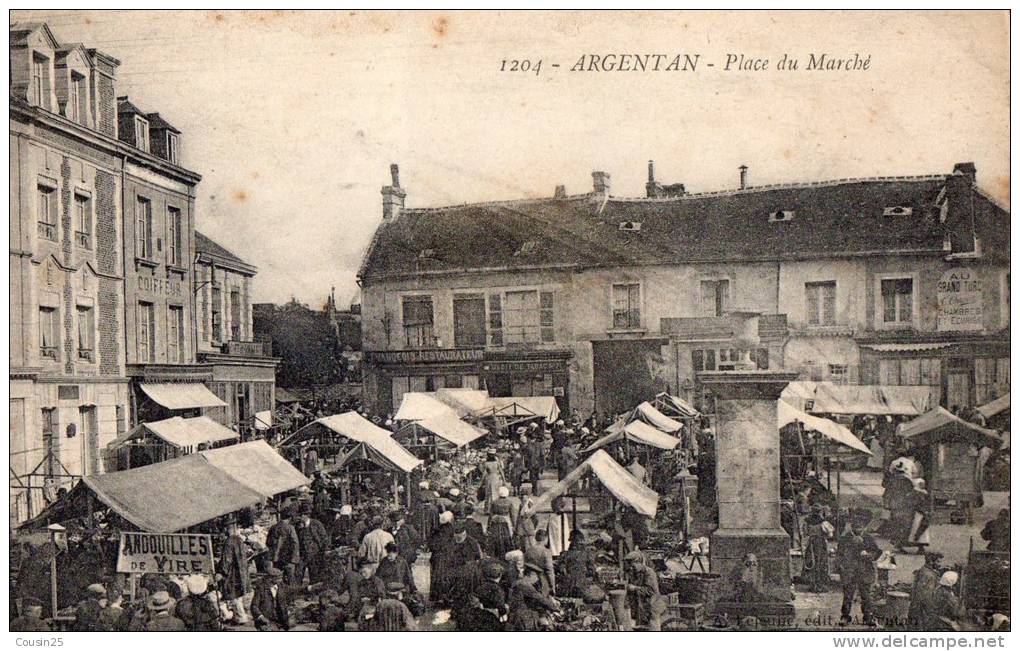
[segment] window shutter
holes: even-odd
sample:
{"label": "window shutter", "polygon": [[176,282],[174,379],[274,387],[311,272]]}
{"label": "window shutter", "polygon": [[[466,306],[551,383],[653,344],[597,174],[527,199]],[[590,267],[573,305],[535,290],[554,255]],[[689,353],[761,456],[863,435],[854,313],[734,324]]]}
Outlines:
{"label": "window shutter", "polygon": [[823,309],[822,324],[831,325],[835,323],[835,292],[836,288],[835,283],[826,283],[823,287]]}
{"label": "window shutter", "polygon": [[540,312],[539,316],[540,334],[541,343],[551,343],[555,341],[554,317],[554,297],[552,292],[540,292]]}
{"label": "window shutter", "polygon": [[806,293],[807,311],[808,323],[812,325],[817,325],[819,322],[818,317],[819,313],[818,304],[818,289],[816,285],[808,284],[805,289]]}
{"label": "window shutter", "polygon": [[488,303],[489,313],[489,344],[495,346],[503,346],[503,327],[502,304],[501,295],[497,293],[489,295]]}
{"label": "window shutter", "polygon": [[692,367],[695,372],[700,372],[705,370],[704,365],[704,351],[697,349],[691,351],[692,359]]}

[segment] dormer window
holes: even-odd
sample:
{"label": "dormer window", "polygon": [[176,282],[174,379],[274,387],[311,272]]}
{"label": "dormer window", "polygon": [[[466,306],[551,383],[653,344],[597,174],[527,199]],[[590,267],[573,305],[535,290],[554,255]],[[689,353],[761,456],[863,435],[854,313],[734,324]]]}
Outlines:
{"label": "dormer window", "polygon": [[435,250],[431,248],[427,248],[421,250],[419,254],[419,259],[429,259],[434,258],[435,254]]}
{"label": "dormer window", "polygon": [[149,124],[147,120],[139,116],[135,116],[134,120],[135,134],[135,146],[145,152],[149,152]]}
{"label": "dormer window", "polygon": [[792,221],[795,216],[795,211],[791,210],[778,210],[770,213],[769,218],[769,222],[779,222]]}
{"label": "dormer window", "polygon": [[81,124],[85,124],[87,111],[87,101],[88,95],[86,87],[86,80],[84,75],[71,71],[71,80],[68,101],[66,111],[67,117],[73,121]]}
{"label": "dormer window", "polygon": [[178,135],[170,132],[167,132],[167,160],[173,164],[179,164],[179,160]]}
{"label": "dormer window", "polygon": [[883,217],[887,217],[912,216],[912,207],[908,206],[891,206],[883,208]]}
{"label": "dormer window", "polygon": [[33,103],[38,106],[46,108],[47,103],[47,73],[49,60],[45,57],[37,53],[33,53],[31,64],[31,98]]}
{"label": "dormer window", "polygon": [[641,222],[629,221],[619,223],[619,230],[623,231],[632,232],[640,232],[642,226]]}

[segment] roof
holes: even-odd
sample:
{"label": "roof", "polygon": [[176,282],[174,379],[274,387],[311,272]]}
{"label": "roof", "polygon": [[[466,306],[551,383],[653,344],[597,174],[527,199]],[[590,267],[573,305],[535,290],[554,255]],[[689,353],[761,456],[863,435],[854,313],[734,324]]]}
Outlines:
{"label": "roof", "polygon": [[779,429],[791,423],[800,422],[806,430],[815,431],[835,442],[860,452],[871,455],[870,449],[846,427],[830,420],[808,414],[782,400],[777,403],[777,422]]}
{"label": "roof", "polygon": [[309,479],[269,446],[263,439],[216,449],[203,451],[199,453],[213,466],[223,471],[248,488],[268,498],[310,483]]}
{"label": "roof", "polygon": [[181,132],[161,117],[157,111],[156,113],[150,113],[145,116],[148,120],[150,124],[150,128],[153,130],[168,130],[174,133],[180,134]]}
{"label": "roof", "polygon": [[631,473],[617,463],[603,450],[597,450],[559,482],[543,491],[533,502],[528,512],[534,513],[548,510],[556,498],[566,494],[578,482],[589,473],[593,475],[621,502],[645,516],[654,517],[657,510],[658,494],[638,481]]}
{"label": "roof", "polygon": [[203,416],[185,419],[178,416],[159,421],[143,423],[137,426],[123,436],[113,441],[109,446],[116,447],[130,440],[142,437],[147,432],[174,446],[184,449],[194,448],[201,444],[239,439],[238,433],[216,422],[209,417]]}
{"label": "roof", "polygon": [[671,436],[639,420],[635,420],[618,429],[602,437],[586,448],[583,453],[589,452],[623,439],[665,450],[671,450],[675,448],[681,443],[680,439]]}
{"label": "roof", "polygon": [[154,401],[164,407],[171,410],[218,407],[226,407],[226,403],[213,394],[205,385],[198,383],[141,383],[140,387],[145,394]]}
{"label": "roof", "polygon": [[998,448],[1002,441],[994,432],[962,419],[941,407],[937,407],[913,420],[901,424],[896,432],[912,445],[921,447],[937,443],[961,441],[981,447]]}
{"label": "roof", "polygon": [[226,261],[233,262],[248,266],[252,266],[235,254],[213,240],[207,236],[196,230],[195,233],[195,249],[196,253],[210,255]]}
{"label": "roof", "polygon": [[[405,208],[396,220],[378,227],[361,269],[362,277],[480,269],[519,269],[554,266],[622,266],[728,260],[770,260],[903,250],[942,251],[945,227],[940,221],[936,203],[948,177],[944,175],[916,177],[884,177],[764,187],[660,199],[629,199],[591,195],[496,202],[421,209]],[[1008,212],[987,201],[980,201],[978,226],[986,245],[1009,236]],[[769,214],[777,210],[793,210],[795,217],[791,221],[769,222]],[[882,212],[892,206],[910,206],[911,216],[885,217]],[[624,222],[641,222],[640,230],[620,229]],[[521,250],[527,241],[537,242],[533,249]]]}
{"label": "roof", "polygon": [[28,36],[40,29],[44,30],[44,36],[54,49],[58,48],[60,44],[55,37],[47,24],[43,22],[19,22],[9,26],[9,31],[10,47],[16,47],[25,45]]}
{"label": "roof", "polygon": [[129,100],[127,96],[117,97],[117,110],[118,114],[137,114],[147,118],[146,114]]}
{"label": "roof", "polygon": [[[664,393],[656,394],[653,404],[654,407],[665,415],[679,417],[694,417],[701,414],[691,404],[681,398]],[[665,412],[675,412],[671,414]]]}
{"label": "roof", "polygon": [[402,397],[400,405],[392,420],[401,420],[416,421],[448,414],[459,415],[454,409],[439,399],[434,392],[405,392]]}

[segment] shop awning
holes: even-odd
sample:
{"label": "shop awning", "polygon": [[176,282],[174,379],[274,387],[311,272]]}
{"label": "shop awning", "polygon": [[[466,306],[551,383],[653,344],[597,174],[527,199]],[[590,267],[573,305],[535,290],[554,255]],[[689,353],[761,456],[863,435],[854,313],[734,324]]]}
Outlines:
{"label": "shop awning", "polygon": [[193,454],[134,469],[84,477],[67,496],[43,510],[38,516],[22,525],[29,528],[50,522],[66,521],[87,514],[90,495],[112,510],[141,531],[159,533],[179,531],[262,502],[264,496],[240,483],[228,474],[212,465],[200,454]]}
{"label": "shop awning", "polygon": [[198,383],[141,383],[140,387],[145,394],[154,401],[167,409],[176,410],[200,408],[225,407],[226,403],[213,394],[205,385]]}
{"label": "shop awning", "polygon": [[778,428],[781,428],[791,423],[798,422],[802,423],[805,429],[815,431],[833,441],[866,454],[871,454],[868,447],[846,427],[830,420],[808,414],[780,400],[777,409]]}
{"label": "shop awning", "polygon": [[1008,393],[978,408],[978,411],[986,418],[990,418],[1010,409],[1010,395]]}
{"label": "shop awning", "polygon": [[657,509],[658,494],[638,481],[632,474],[613,460],[611,456],[603,450],[597,450],[562,480],[544,491],[532,504],[530,512],[548,511],[555,499],[568,493],[570,488],[590,472],[621,502],[645,516],[654,517]]}
{"label": "shop awning", "polygon": [[358,459],[366,459],[387,470],[409,473],[424,462],[408,451],[390,436],[372,435],[361,441],[350,450],[334,465],[329,468],[330,472],[342,468],[352,461]]}
{"label": "shop awning", "polygon": [[144,437],[149,435],[154,436],[176,447],[187,450],[191,450],[202,444],[215,443],[239,438],[239,434],[207,417],[202,416],[190,418],[175,417],[168,419],[140,424],[122,436],[112,442],[109,447],[118,447],[128,441]]}
{"label": "shop awning", "polygon": [[208,463],[224,472],[243,485],[267,498],[309,484],[311,481],[261,439],[249,442],[201,452],[199,454],[206,459]]}
{"label": "shop awning", "polygon": [[527,418],[539,417],[550,423],[555,422],[559,416],[560,412],[556,399],[551,396],[507,397],[493,397],[489,396],[487,406],[474,415],[483,417],[488,416]]}
{"label": "shop awning", "polygon": [[692,418],[701,414],[692,405],[680,398],[666,393],[659,393],[653,402],[653,406],[665,415],[670,415],[665,412],[671,412],[678,417]]}
{"label": "shop awning", "polygon": [[675,432],[683,428],[683,424],[672,419],[666,416],[656,409],[648,402],[643,402],[636,407],[635,412],[636,417],[664,432]]}
{"label": "shop awning", "polygon": [[845,385],[836,385],[829,383],[818,383],[815,392],[813,412],[854,415],[859,414],[886,415],[918,415],[924,413],[932,406],[934,398],[932,387],[924,386]]}
{"label": "shop awning", "polygon": [[999,448],[1003,441],[994,432],[959,418],[940,406],[915,419],[901,424],[897,430],[898,434],[906,439],[910,445],[922,447],[937,443],[962,441],[981,447]]}
{"label": "shop awning", "polygon": [[940,342],[924,342],[920,343],[899,343],[877,344],[866,344],[861,346],[878,352],[915,352],[944,349],[953,345],[952,343]]}
{"label": "shop awning", "polygon": [[463,421],[454,414],[448,413],[417,421],[417,425],[437,436],[451,443],[457,447],[462,447],[486,434],[486,430],[471,425]]}
{"label": "shop awning", "polygon": [[598,449],[617,441],[624,439],[660,449],[671,450],[680,445],[681,440],[663,432],[639,420],[635,420],[625,425],[621,428],[600,438],[582,452],[586,453]]}

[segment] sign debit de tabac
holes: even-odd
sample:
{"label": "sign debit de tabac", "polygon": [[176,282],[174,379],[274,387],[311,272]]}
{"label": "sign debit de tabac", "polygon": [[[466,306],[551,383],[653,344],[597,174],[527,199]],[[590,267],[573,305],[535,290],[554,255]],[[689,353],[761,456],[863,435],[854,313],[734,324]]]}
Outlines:
{"label": "sign debit de tabac", "polygon": [[117,572],[129,573],[214,574],[212,542],[209,534],[173,534],[130,532],[121,532],[117,564]]}

